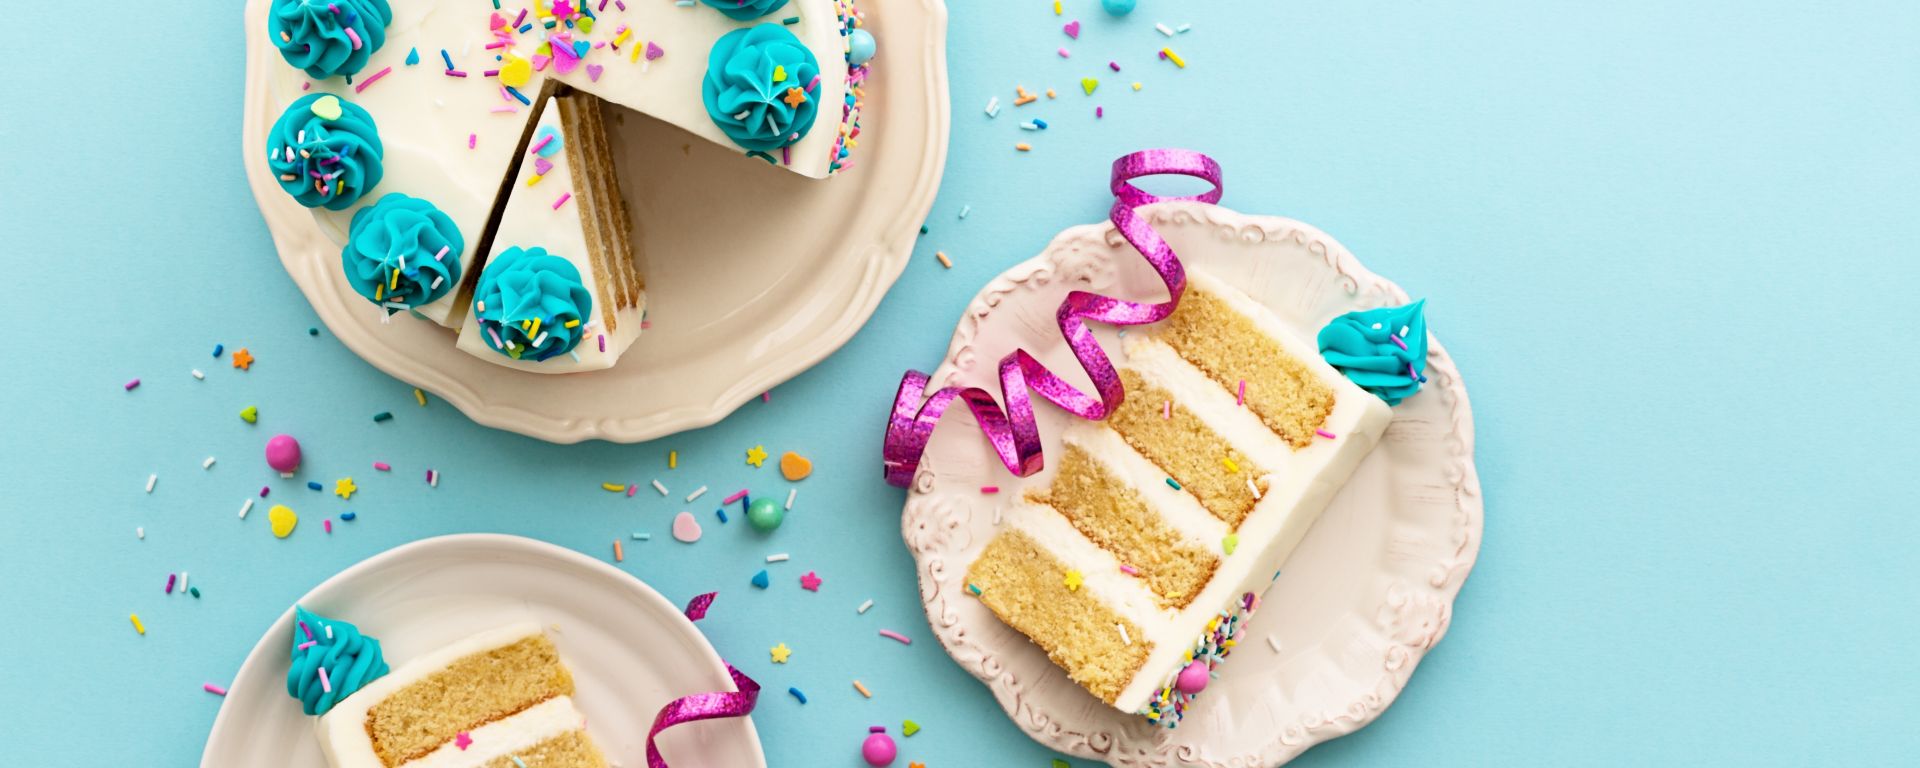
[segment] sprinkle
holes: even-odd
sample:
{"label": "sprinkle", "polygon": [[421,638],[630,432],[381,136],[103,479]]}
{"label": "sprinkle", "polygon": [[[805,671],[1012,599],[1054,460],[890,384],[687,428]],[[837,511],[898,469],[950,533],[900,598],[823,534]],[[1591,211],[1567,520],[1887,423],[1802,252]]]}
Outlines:
{"label": "sprinkle", "polygon": [[[1399,336],[1390,334],[1388,338],[1402,350],[1408,350],[1408,346],[1406,344]],[[129,386],[137,386],[138,382],[137,379]]]}
{"label": "sprinkle", "polygon": [[1163,402],[1163,419],[1171,419],[1171,400],[1167,400]]}
{"label": "sprinkle", "polygon": [[203,469],[210,469],[215,464],[216,460],[214,456],[209,456],[202,462]]}
{"label": "sprinkle", "polygon": [[997,117],[1000,108],[997,96],[991,97],[984,110],[989,117]]}
{"label": "sprinkle", "polygon": [[1136,91],[1140,91],[1142,88],[1142,83],[1138,81],[1134,81],[1131,85],[1132,90]]}
{"label": "sprinkle", "polygon": [[1190,30],[1192,25],[1189,23],[1184,23],[1175,29],[1180,33],[1185,33]]}
{"label": "sprinkle", "polygon": [[1117,72],[1121,70],[1120,66],[1119,66],[1116,61],[1109,60],[1109,66],[1111,70]]}
{"label": "sprinkle", "polygon": [[328,693],[332,691],[327,671],[324,667],[317,667],[317,673],[322,685],[323,692]]}
{"label": "sprinkle", "polygon": [[981,594],[982,592],[981,588],[972,583],[968,583],[967,588],[971,593],[977,596]]}
{"label": "sprinkle", "polygon": [[626,490],[626,484],[610,483],[602,482],[601,487],[606,491],[618,493]]}
{"label": "sprinkle", "polygon": [[728,496],[722,500],[722,505],[729,505],[746,497],[748,493],[748,489],[742,489]]}
{"label": "sprinkle", "polygon": [[704,485],[686,497],[685,502],[692,502],[707,492],[708,487]]}
{"label": "sprinkle", "polygon": [[429,469],[426,472],[426,478],[430,487],[437,487],[439,477],[439,473],[435,470]]}
{"label": "sprinkle", "polygon": [[780,553],[767,556],[764,562],[771,563],[785,562],[790,559],[788,553]]}
{"label": "sprinkle", "polygon": [[1244,398],[1246,387],[1246,382],[1243,380],[1239,380],[1236,398],[1236,406],[1244,406]]}
{"label": "sprinkle", "polygon": [[566,203],[571,197],[570,192],[563,192],[561,196],[552,204],[551,208],[556,210]]}
{"label": "sprinkle", "polygon": [[1334,439],[1337,437],[1333,434],[1323,429],[1316,429],[1315,432],[1318,436],[1328,439]]}
{"label": "sprinkle", "polygon": [[1075,592],[1082,585],[1084,580],[1082,574],[1076,570],[1068,570],[1063,577],[1063,583],[1069,592]]}
{"label": "sprinkle", "polygon": [[905,645],[911,645],[911,639],[897,632],[886,629],[881,629],[878,634],[883,637],[895,640]]}
{"label": "sprinkle", "polygon": [[613,543],[614,558],[616,562],[623,562],[624,558],[623,546],[621,540],[615,539]]}
{"label": "sprinkle", "polygon": [[637,493],[637,486],[630,484],[624,488],[625,494],[628,498],[632,498]]}
{"label": "sprinkle", "polygon": [[[355,85],[355,92],[360,93],[390,72],[392,68],[388,66],[375,73],[359,83]],[[347,31],[352,34],[351,27]]]}
{"label": "sprinkle", "polygon": [[440,52],[445,64],[445,69],[452,70],[455,68],[450,56],[447,50],[443,48]]}
{"label": "sprinkle", "polygon": [[343,521],[354,521],[357,517],[357,513],[349,510],[341,513],[340,518]]}
{"label": "sprinkle", "polygon": [[1165,480],[1166,484],[1176,490],[1180,490],[1183,488],[1174,478],[1168,477]]}
{"label": "sprinkle", "polygon": [[523,105],[530,106],[530,99],[511,86],[502,86],[502,88]]}
{"label": "sprinkle", "polygon": [[1229,533],[1222,539],[1222,547],[1225,554],[1230,555],[1237,549],[1238,541],[1237,533]]}
{"label": "sprinkle", "polygon": [[385,462],[375,461],[372,466],[378,471],[391,471],[391,465]]}
{"label": "sprinkle", "polygon": [[130,391],[136,388],[140,385],[140,379],[135,378],[125,383],[124,388],[126,391]]}
{"label": "sprinkle", "polygon": [[658,493],[663,496],[668,495],[668,491],[665,486],[655,479],[650,482],[651,484]]}
{"label": "sprinkle", "polygon": [[1015,145],[1016,150],[1023,152],[1031,151],[1032,148],[1030,144],[1024,143],[1019,143]]}
{"label": "sprinkle", "polygon": [[203,691],[220,696],[225,696],[229,693],[227,689],[213,683],[208,682],[203,684]]}
{"label": "sprinkle", "polygon": [[238,513],[238,517],[244,520],[254,505],[255,500],[251,498],[247,498],[244,502]]}
{"label": "sprinkle", "polygon": [[963,205],[963,207],[958,214],[958,219],[966,219],[969,215],[971,211],[971,205]]}
{"label": "sprinkle", "polygon": [[1278,654],[1281,650],[1281,646],[1277,639],[1274,636],[1270,635],[1266,637],[1267,643],[1273,651]]}
{"label": "sprinkle", "polygon": [[1162,23],[1155,23],[1155,29],[1165,36],[1172,37],[1175,33],[1173,29]]}
{"label": "sprinkle", "polygon": [[716,509],[716,516],[722,524],[728,523],[729,519],[724,508]]}
{"label": "sprinkle", "polygon": [[856,679],[852,682],[853,686],[862,696],[870,699],[872,696],[871,692],[858,680]]}
{"label": "sprinkle", "polygon": [[789,492],[784,508],[786,511],[791,511],[797,492],[797,488],[792,488]]}
{"label": "sprinkle", "polygon": [[1125,573],[1129,575],[1138,575],[1138,571],[1133,566],[1126,564],[1121,564],[1120,569]]}
{"label": "sprinkle", "polygon": [[170,594],[173,592],[177,578],[177,574],[171,573],[168,575],[164,590],[164,594]]}
{"label": "sprinkle", "polygon": [[980,493],[987,495],[997,494],[1000,489],[996,486],[982,486],[980,489]]}
{"label": "sprinkle", "polygon": [[784,25],[792,25],[797,23],[801,20],[799,16],[791,16],[782,19],[781,23]]}
{"label": "sprinkle", "polygon": [[1062,15],[1062,5],[1061,0],[1055,0],[1053,4],[1053,9],[1056,15]]}
{"label": "sprinkle", "polygon": [[952,262],[948,256],[944,252],[936,251],[936,258],[945,268],[950,269],[952,268]]}
{"label": "sprinkle", "polygon": [[1230,472],[1237,473],[1241,472],[1238,466],[1230,457],[1223,457],[1222,462],[1229,470]]}
{"label": "sprinkle", "polygon": [[873,599],[866,599],[857,609],[857,614],[863,614],[873,606]]}
{"label": "sprinkle", "polygon": [[1248,477],[1246,481],[1253,498],[1257,501],[1261,498],[1261,494],[1252,477]]}
{"label": "sprinkle", "polygon": [[212,352],[212,357],[218,359],[222,354],[224,350],[224,346],[221,344],[216,344]]}
{"label": "sprinkle", "polygon": [[1062,58],[1070,58],[1070,53],[1067,48],[1061,47],[1057,49],[1058,55]]}
{"label": "sprinkle", "polygon": [[790,687],[787,691],[803,705],[807,703],[807,698],[803,692],[796,687]]}
{"label": "sprinkle", "polygon": [[136,527],[136,534],[138,539],[144,540],[144,527]]}
{"label": "sprinkle", "polygon": [[204,380],[205,376],[203,372],[197,369],[191,369],[190,372],[196,380]]}
{"label": "sprinkle", "polygon": [[145,491],[150,494],[154,490],[157,480],[157,474],[150,474],[149,478],[145,486]]}
{"label": "sprinkle", "polygon": [[1116,627],[1123,641],[1123,644],[1130,646],[1132,642],[1124,624],[1116,624]]}
{"label": "sprinkle", "polygon": [[390,411],[383,411],[374,415],[373,419],[376,423],[390,420],[394,417]]}
{"label": "sprinkle", "polygon": [[419,405],[424,407],[427,403],[425,394],[420,388],[414,388],[413,393]]}
{"label": "sprinkle", "polygon": [[133,626],[138,634],[143,635],[146,633],[144,625],[139,617],[135,614],[130,614],[129,618]]}
{"label": "sprinkle", "polygon": [[332,531],[332,519],[323,519],[323,527],[326,533],[330,534]]}
{"label": "sprinkle", "polygon": [[1172,62],[1178,67],[1184,69],[1186,64],[1183,59],[1169,48],[1162,48],[1160,51],[1161,56]]}

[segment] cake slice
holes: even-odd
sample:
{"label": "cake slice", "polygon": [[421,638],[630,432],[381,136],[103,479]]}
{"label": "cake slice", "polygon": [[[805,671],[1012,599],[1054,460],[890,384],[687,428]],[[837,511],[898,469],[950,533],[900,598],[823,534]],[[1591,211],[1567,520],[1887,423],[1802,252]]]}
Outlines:
{"label": "cake slice", "polygon": [[609,368],[641,332],[645,305],[644,283],[635,265],[628,216],[609,155],[601,100],[588,94],[562,90],[543,101],[493,234],[489,257],[473,289],[456,346],[493,363],[539,373],[566,373]]}
{"label": "cake slice", "polygon": [[1392,416],[1388,405],[1351,383],[1256,301],[1205,274],[1189,273],[1191,281],[1177,310],[1166,320],[1128,335],[1119,369],[1128,396],[1104,422],[1075,422],[1065,432],[1057,463],[1025,489],[968,573],[968,589],[1005,623],[1029,637],[1078,684],[1111,706],[1172,727],[1233,645],[1240,626],[1314,520],[1378,440]]}

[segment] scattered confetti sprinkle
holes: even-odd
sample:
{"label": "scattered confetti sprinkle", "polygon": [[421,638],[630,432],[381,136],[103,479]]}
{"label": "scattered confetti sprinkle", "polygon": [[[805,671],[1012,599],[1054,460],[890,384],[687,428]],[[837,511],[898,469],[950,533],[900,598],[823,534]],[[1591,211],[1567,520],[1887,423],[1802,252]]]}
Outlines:
{"label": "scattered confetti sprinkle", "polygon": [[1222,542],[1222,547],[1225,554],[1230,555],[1237,549],[1238,541],[1237,533],[1229,533],[1224,538]]}
{"label": "scattered confetti sprinkle", "polygon": [[750,580],[750,584],[756,588],[765,589],[769,588],[770,584],[770,576],[767,570],[761,568]]}
{"label": "scattered confetti sprinkle", "polygon": [[1277,653],[1281,652],[1281,646],[1276,637],[1270,635],[1265,638],[1268,645],[1269,645],[1273,652]]}
{"label": "scattered confetti sprinkle", "polygon": [[809,571],[800,577],[800,581],[803,589],[817,593],[823,581],[814,571]]}
{"label": "scattered confetti sprinkle", "polygon": [[916,734],[921,728],[917,723],[911,720],[904,720],[902,726],[902,732],[904,736],[910,737]]}
{"label": "scattered confetti sprinkle", "polygon": [[198,369],[191,369],[190,372],[193,377],[197,380],[204,380],[205,374]]}
{"label": "scattered confetti sprinkle", "polygon": [[784,643],[780,643],[770,649],[770,655],[773,663],[786,664],[792,651]]}
{"label": "scattered confetti sprinkle", "polygon": [[853,686],[863,697],[872,698],[871,692],[864,686],[862,682],[856,679],[851,682]]}
{"label": "scattered confetti sprinkle", "polygon": [[757,445],[746,452],[746,463],[755,467],[761,467],[768,455],[763,446]]}
{"label": "scattered confetti sprinkle", "polygon": [[334,494],[343,499],[350,499],[352,495],[357,489],[351,477],[345,477],[336,481],[335,485]]}
{"label": "scattered confetti sprinkle", "polygon": [[911,645],[911,639],[897,632],[886,629],[881,629],[878,634],[882,637],[895,640],[902,644]]}
{"label": "scattered confetti sprinkle", "polygon": [[1316,429],[1315,432],[1318,436],[1328,439],[1336,439],[1335,435],[1323,429]]}
{"label": "scattered confetti sprinkle", "polygon": [[389,411],[384,411],[374,414],[373,419],[376,423],[388,421],[393,419],[393,414]]}
{"label": "scattered confetti sprinkle", "polygon": [[216,457],[210,456],[203,460],[203,469],[209,469],[216,463]]}
{"label": "scattered confetti sprinkle", "polygon": [[1084,579],[1081,573],[1076,570],[1068,570],[1063,579],[1063,583],[1069,592],[1075,592],[1082,586]]}
{"label": "scattered confetti sprinkle", "polygon": [[220,696],[225,696],[229,693],[227,689],[213,683],[209,682],[203,684],[203,690],[209,693]]}
{"label": "scattered confetti sprinkle", "polygon": [[789,559],[789,555],[785,553],[779,553],[777,554],[770,555],[765,558],[766,563],[773,563],[784,562]]}
{"label": "scattered confetti sprinkle", "polygon": [[141,384],[140,379],[135,378],[125,383],[124,388],[126,391],[130,391],[136,388]]}
{"label": "scattered confetti sprinkle", "polygon": [[807,703],[807,698],[803,692],[796,687],[790,687],[787,691],[803,705]]}
{"label": "scattered confetti sprinkle", "polygon": [[652,486],[661,496],[668,496],[668,490],[659,480],[655,479],[650,482]]}
{"label": "scattered confetti sprinkle", "polygon": [[250,366],[254,362],[254,358],[246,348],[242,348],[235,351],[232,357],[232,366],[244,370],[250,370]]}
{"label": "scattered confetti sprinkle", "polygon": [[130,614],[129,618],[133,626],[138,634],[143,635],[147,632],[142,621],[136,614]]}
{"label": "scattered confetti sprinkle", "polygon": [[149,494],[153,491],[157,482],[157,474],[150,474],[150,475],[145,485],[145,492]]}
{"label": "scattered confetti sprinkle", "polygon": [[948,255],[941,251],[936,251],[936,259],[941,263],[944,268],[951,269],[952,267],[952,262],[948,256]]}
{"label": "scattered confetti sprinkle", "polygon": [[240,519],[244,520],[253,507],[255,502],[253,498],[248,498],[243,503],[238,515]]}

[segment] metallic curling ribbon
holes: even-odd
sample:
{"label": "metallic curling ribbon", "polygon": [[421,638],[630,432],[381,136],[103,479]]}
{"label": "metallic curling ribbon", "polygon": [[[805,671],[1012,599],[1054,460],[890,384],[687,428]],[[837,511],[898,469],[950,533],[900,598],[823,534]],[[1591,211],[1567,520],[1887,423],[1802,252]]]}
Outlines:
{"label": "metallic curling ribbon", "polygon": [[[1119,233],[1148,261],[1166,285],[1170,298],[1164,303],[1150,304],[1126,301],[1082,291],[1070,292],[1056,314],[1064,339],[1092,381],[1096,395],[1083,394],[1020,348],[1000,360],[998,370],[1005,407],[1004,412],[990,392],[978,387],[944,387],[923,400],[929,376],[909,369],[899,386],[886,430],[883,452],[885,480],[894,486],[909,487],[934,429],[945,410],[957,398],[964,402],[1005,466],[1017,476],[1028,477],[1043,468],[1040,439],[1028,390],[1074,415],[1091,420],[1103,419],[1122,403],[1125,393],[1115,368],[1084,321],[1090,320],[1120,326],[1154,323],[1173,313],[1187,285],[1183,266],[1169,246],[1136,210],[1145,205],[1166,201],[1218,202],[1223,190],[1219,163],[1202,153],[1176,149],[1156,149],[1127,154],[1113,162],[1110,188],[1116,199],[1109,216]],[[1211,190],[1194,196],[1163,197],[1144,192],[1131,182],[1139,177],[1166,174],[1191,176],[1211,183]]]}
{"label": "metallic curling ribbon", "polygon": [[[709,719],[746,716],[754,710],[761,686],[728,663],[727,670],[738,690],[733,692],[719,692],[698,694],[679,698],[669,703],[658,712],[646,739],[646,755],[649,768],[670,768],[655,744],[655,737],[665,729],[683,723]],[[707,593],[693,598],[685,612],[690,621],[697,621],[704,617],[716,593]]]}

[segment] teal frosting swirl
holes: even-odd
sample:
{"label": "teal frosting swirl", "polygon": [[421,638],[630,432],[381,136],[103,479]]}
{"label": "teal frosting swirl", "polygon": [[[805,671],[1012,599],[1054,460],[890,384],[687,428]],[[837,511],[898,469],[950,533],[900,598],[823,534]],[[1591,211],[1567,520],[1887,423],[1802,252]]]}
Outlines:
{"label": "teal frosting swirl", "polygon": [[781,24],[765,23],[749,28],[736,30],[721,37],[712,47],[703,86],[703,102],[712,120],[737,144],[751,151],[770,151],[794,143],[809,132],[816,118],[819,68],[813,53]]}
{"label": "teal frosting swirl", "polygon": [[[1336,318],[1318,333],[1318,346],[1324,358],[1354,383],[1393,406],[1420,390],[1427,362],[1427,331],[1422,300],[1409,305],[1346,313]],[[1400,338],[1397,344],[1390,336]]]}
{"label": "teal frosting swirl", "polygon": [[[368,111],[337,95],[316,93],[305,96],[291,104],[270,130],[267,140],[270,168],[284,190],[303,206],[344,210],[378,184],[383,174],[383,147],[376,125]],[[340,108],[337,117],[323,117],[321,113],[332,113],[325,103],[318,113],[314,107],[325,99],[335,99]]]}
{"label": "teal frosting swirl", "polygon": [[474,313],[488,347],[515,359],[540,361],[569,352],[582,340],[588,319],[592,317],[592,298],[574,264],[539,247],[510,247],[488,261],[475,289]]}
{"label": "teal frosting swirl", "polygon": [[391,192],[354,214],[341,258],[346,277],[357,293],[374,303],[395,303],[416,307],[435,301],[455,289],[460,279],[463,238],[453,220],[427,200]]}
{"label": "teal frosting swirl", "polygon": [[[381,654],[379,640],[362,635],[353,624],[318,616],[296,605],[290,668],[287,679],[287,693],[300,701],[307,715],[323,715],[342,700],[390,671]],[[328,685],[323,688],[318,669],[326,669]]]}
{"label": "teal frosting swirl", "polygon": [[716,9],[734,20],[747,20],[760,17],[779,9],[786,4],[788,0],[702,0],[703,3]]}
{"label": "teal frosting swirl", "polygon": [[289,64],[305,71],[311,78],[322,79],[338,75],[352,75],[364,68],[371,54],[384,44],[386,26],[392,21],[392,12],[387,0],[273,0],[268,16],[269,38]]}

